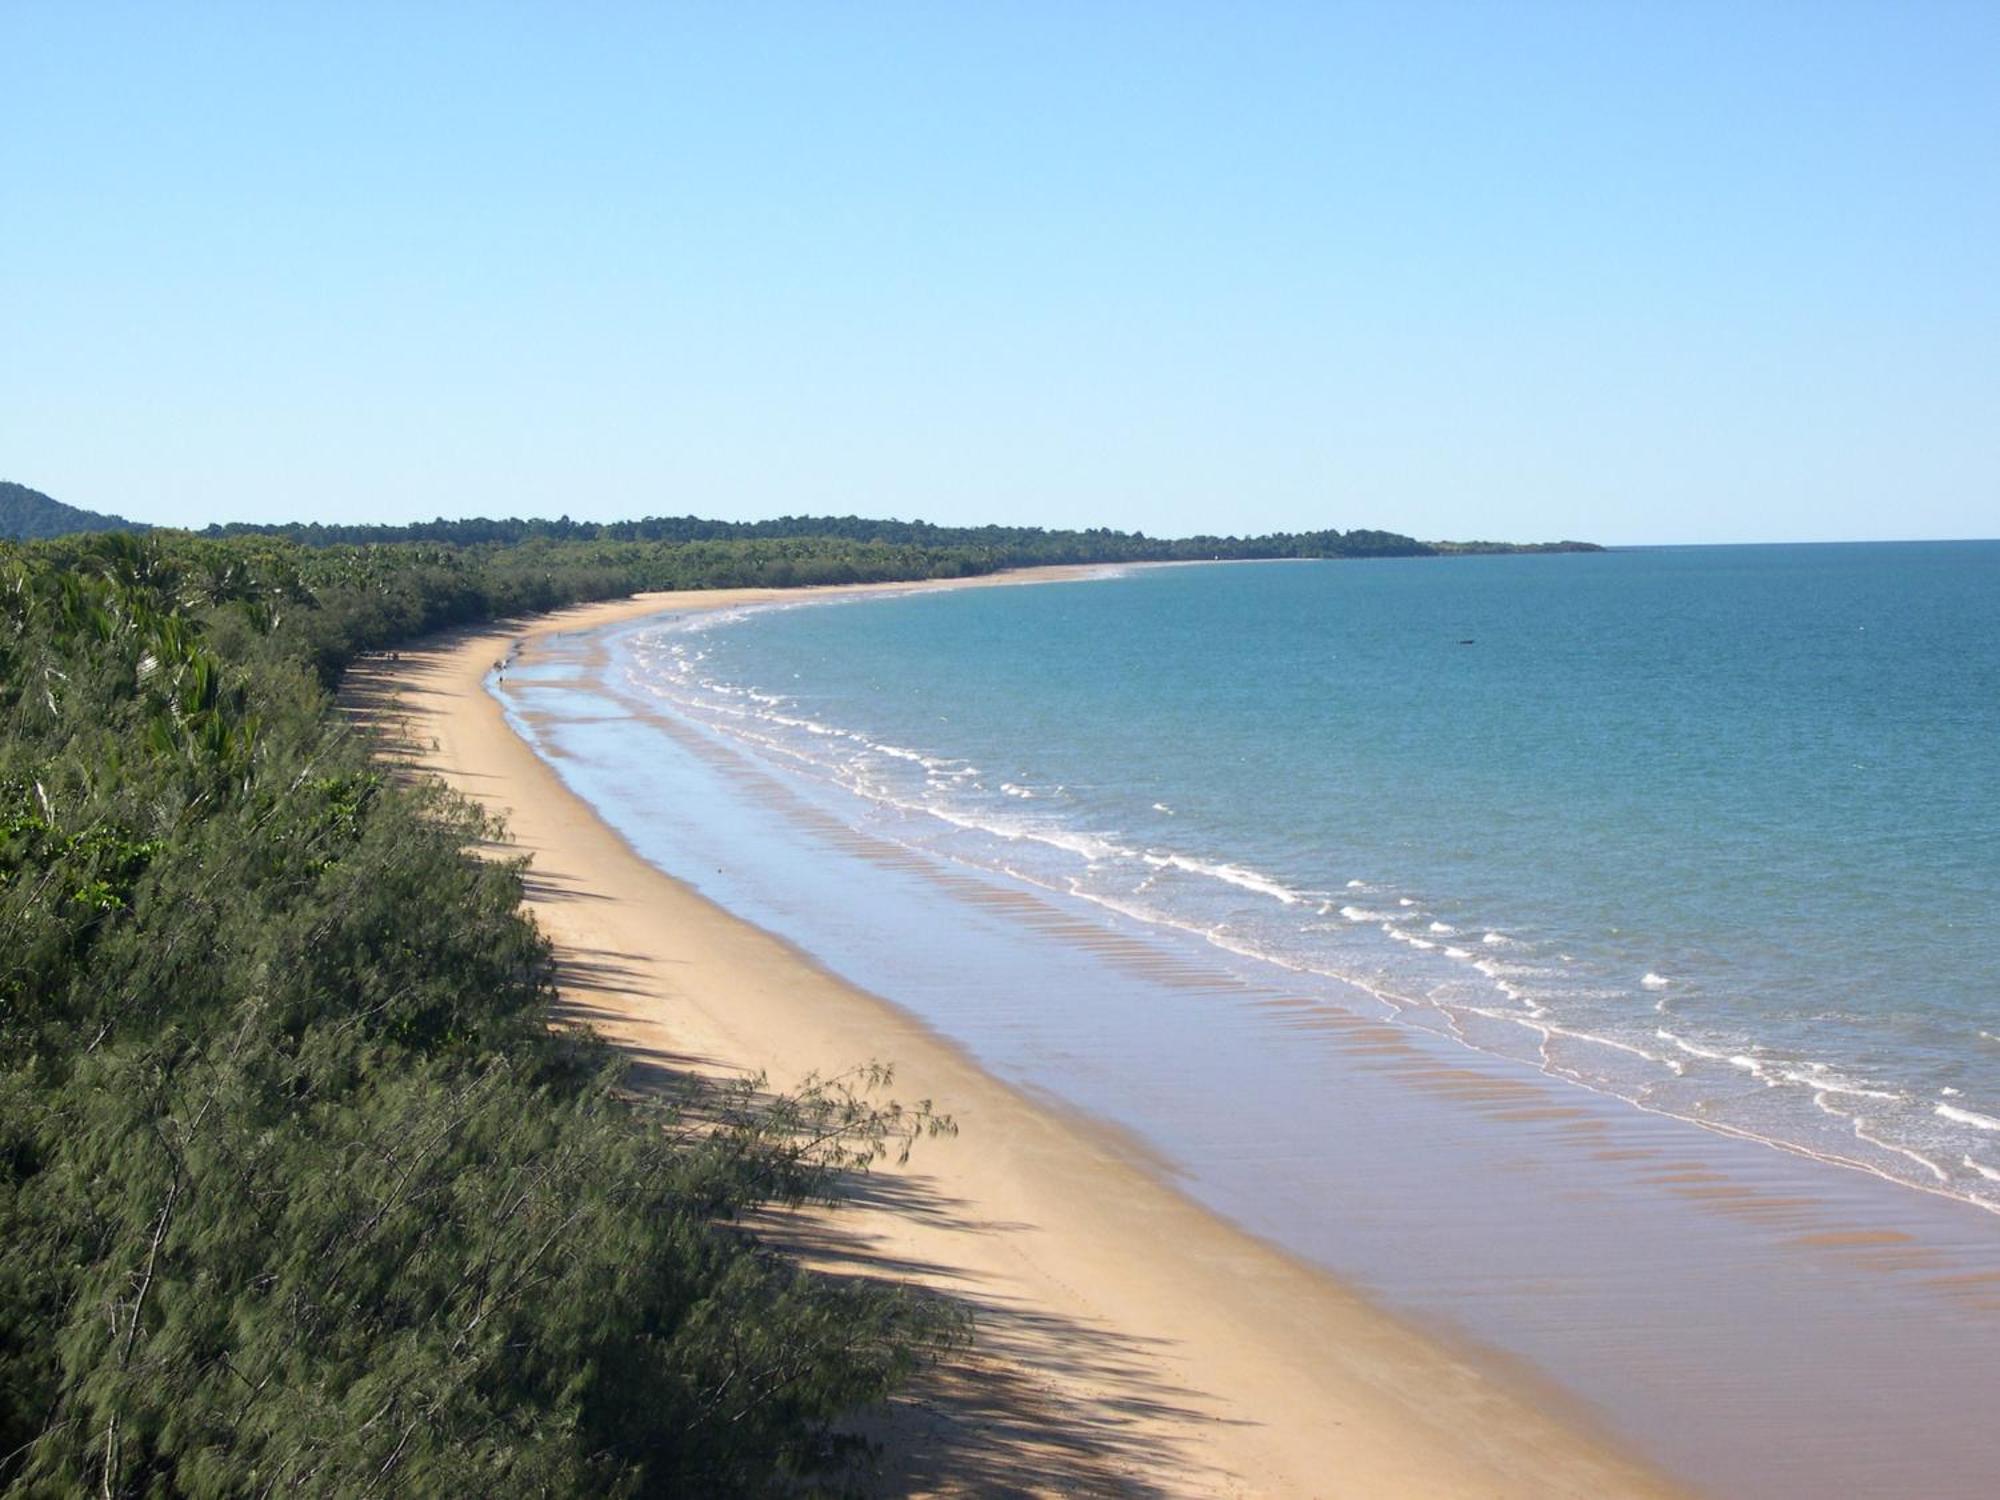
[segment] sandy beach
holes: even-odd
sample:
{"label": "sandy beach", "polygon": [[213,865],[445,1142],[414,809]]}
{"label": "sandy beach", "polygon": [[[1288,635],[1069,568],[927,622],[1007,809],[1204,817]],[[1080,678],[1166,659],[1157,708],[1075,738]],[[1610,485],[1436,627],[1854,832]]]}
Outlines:
{"label": "sandy beach", "polygon": [[[1004,1086],[911,1016],[827,973],[794,948],[721,909],[642,860],[512,732],[482,678],[513,645],[665,611],[728,607],[772,597],[771,591],[730,590],[640,597],[454,635],[355,665],[343,697],[355,717],[387,733],[391,752],[442,778],[505,820],[513,851],[528,857],[528,905],[557,950],[564,1008],[650,1067],[765,1074],[777,1088],[877,1060],[895,1067],[894,1097],[930,1100],[959,1124],[957,1138],[919,1141],[908,1167],[878,1166],[852,1203],[775,1229],[828,1268],[912,1280],[964,1298],[977,1316],[976,1345],[858,1426],[885,1444],[881,1485],[886,1493],[1100,1493],[1393,1497],[1657,1496],[1680,1492],[1622,1453],[1554,1392],[1494,1354],[1454,1346],[1387,1315],[1327,1276],[1244,1234],[1175,1191],[1164,1171],[1124,1138]],[[1073,577],[1086,570],[1045,569],[982,583]]]}

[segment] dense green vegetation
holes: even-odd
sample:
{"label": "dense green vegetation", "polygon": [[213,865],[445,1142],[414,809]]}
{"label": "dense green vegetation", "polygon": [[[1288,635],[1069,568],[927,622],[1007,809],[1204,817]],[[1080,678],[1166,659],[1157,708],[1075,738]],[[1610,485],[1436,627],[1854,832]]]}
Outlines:
{"label": "dense green vegetation", "polygon": [[[960,573],[1045,564],[1313,558],[1412,557],[1476,553],[1600,550],[1591,543],[1427,542],[1393,532],[1365,529],[1163,539],[1102,528],[1068,529],[1010,526],[955,527],[850,516],[790,516],[750,523],[662,516],[607,523],[576,521],[565,515],[553,520],[472,518],[393,525],[333,523],[234,523],[211,525],[200,534],[206,538],[271,537],[314,547],[367,547],[414,543],[473,548],[513,547],[523,543],[790,543],[822,562],[849,546],[896,549],[908,554],[951,554]],[[0,481],[0,537],[41,538],[109,529],[147,530],[141,524],[70,507],[24,486]]]}
{"label": "dense green vegetation", "polygon": [[781,541],[848,542],[963,553],[983,570],[1043,564],[1230,559],[1409,557],[1447,553],[1598,549],[1588,543],[1427,543],[1396,533],[1366,529],[1164,539],[1100,528],[1069,530],[1003,526],[957,527],[856,517],[790,517],[754,522],[723,522],[692,517],[656,517],[613,523],[577,522],[565,515],[556,520],[488,519],[438,520],[399,526],[300,524],[214,526],[205,535],[273,535],[314,546],[375,544],[420,541],[461,545],[514,544],[526,541],[587,542],[708,542]]}
{"label": "dense green vegetation", "polygon": [[114,530],[144,531],[149,528],[119,516],[94,512],[65,504],[29,487],[10,481],[0,481],[0,538],[27,540],[47,538],[83,532]]}
{"label": "dense green vegetation", "polygon": [[463,852],[487,828],[444,791],[387,778],[332,708],[325,687],[354,652],[438,625],[647,585],[922,571],[962,563],[910,548],[753,542],[601,553],[594,544],[305,550],[281,540],[109,535],[0,550],[0,1282],[0,1483],[33,1495],[737,1493],[791,1483],[825,1451],[828,1419],[886,1392],[959,1328],[948,1308],[900,1290],[808,1274],[737,1227],[748,1209],[826,1192],[837,1174],[936,1125],[924,1110],[871,1104],[870,1077],[773,1101],[746,1087],[641,1099],[590,1039],[552,1028],[548,953],[519,910],[519,871]]}
{"label": "dense green vegetation", "polygon": [[1295,557],[1422,556],[1435,550],[1412,538],[1382,531],[1326,531],[1245,538],[1204,536],[1167,540],[1102,528],[1071,530],[1000,526],[958,527],[856,517],[790,517],[754,522],[723,522],[692,517],[655,517],[615,523],[576,522],[565,516],[555,520],[486,519],[444,520],[400,526],[289,524],[270,526],[235,525],[209,528],[208,535],[266,534],[314,545],[423,541],[464,545],[511,544],[532,540],[567,542],[722,542],[777,541],[845,542],[965,553],[985,569],[1043,564]]}

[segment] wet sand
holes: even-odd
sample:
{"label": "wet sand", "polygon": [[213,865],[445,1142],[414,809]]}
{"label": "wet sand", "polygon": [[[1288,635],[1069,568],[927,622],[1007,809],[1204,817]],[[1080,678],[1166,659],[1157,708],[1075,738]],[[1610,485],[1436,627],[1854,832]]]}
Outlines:
{"label": "wet sand", "polygon": [[[913,1280],[964,1297],[977,1314],[979,1341],[860,1427],[886,1444],[880,1488],[890,1493],[1080,1493],[1398,1497],[1654,1496],[1681,1493],[1594,1428],[1587,1411],[1513,1361],[1387,1313],[1329,1275],[1233,1226],[1174,1187],[1166,1164],[1130,1137],[998,1080],[912,1015],[849,984],[640,859],[512,730],[482,680],[516,642],[609,625],[661,610],[726,607],[773,597],[768,590],[648,596],[463,634],[355,667],[343,698],[411,765],[439,775],[507,820],[513,851],[529,856],[529,908],[557,949],[564,1009],[630,1052],[642,1071],[764,1072],[779,1087],[877,1060],[895,1065],[897,1098],[927,1098],[959,1123],[957,1138],[920,1142],[907,1168],[877,1168],[840,1208],[772,1226],[827,1268]],[[977,582],[1029,582],[1090,572],[1058,569]]]}

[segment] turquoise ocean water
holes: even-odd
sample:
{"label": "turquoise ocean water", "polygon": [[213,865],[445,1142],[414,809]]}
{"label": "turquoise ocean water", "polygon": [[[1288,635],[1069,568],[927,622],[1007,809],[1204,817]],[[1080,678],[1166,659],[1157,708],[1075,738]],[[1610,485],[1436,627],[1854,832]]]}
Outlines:
{"label": "turquoise ocean water", "polygon": [[1080,585],[988,589],[754,610],[657,624],[626,639],[616,669],[622,685],[819,795],[855,825],[937,858],[1085,899],[1136,923],[1193,935],[1234,960],[1355,982],[1399,1018],[1656,1110],[2000,1208],[2000,543],[1645,549],[1600,554],[1142,569]]}
{"label": "turquoise ocean water", "polygon": [[2000,543],[1635,550],[1609,554],[1145,568],[1074,582],[806,599],[741,611],[660,617],[535,642],[495,686],[512,722],[644,858],[934,1028],[1008,1083],[1113,1126],[1196,1200],[1406,1315],[1525,1367],[1667,1469],[1718,1496],[1986,1500],[2000,1459],[1990,1393],[2000,1386],[2000,588]]}

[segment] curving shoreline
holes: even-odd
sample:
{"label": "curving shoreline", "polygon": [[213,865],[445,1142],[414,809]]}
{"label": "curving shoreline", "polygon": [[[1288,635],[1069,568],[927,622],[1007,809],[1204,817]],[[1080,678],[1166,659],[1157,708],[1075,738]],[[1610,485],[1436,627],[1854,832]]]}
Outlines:
{"label": "curving shoreline", "polygon": [[[908,1014],[827,974],[795,949],[720,909],[643,861],[512,732],[482,679],[508,645],[668,610],[730,607],[799,591],[726,590],[621,600],[424,644],[354,668],[345,697],[358,711],[403,724],[405,754],[507,820],[514,851],[529,856],[529,906],[559,951],[565,1007],[646,1063],[766,1072],[777,1085],[877,1059],[895,1064],[898,1097],[928,1097],[961,1124],[958,1139],[921,1142],[908,1169],[878,1168],[863,1202],[774,1228],[831,1268],[907,1277],[967,1297],[979,1311],[980,1344],[864,1426],[887,1443],[886,1482],[897,1491],[967,1492],[1006,1487],[1048,1492],[1140,1489],[1147,1493],[1399,1496],[1667,1495],[1678,1492],[1588,1430],[1588,1423],[1507,1363],[1433,1340],[1186,1200],[1112,1134],[1005,1087]],[[1048,568],[969,584],[1034,582],[1092,571]]]}

